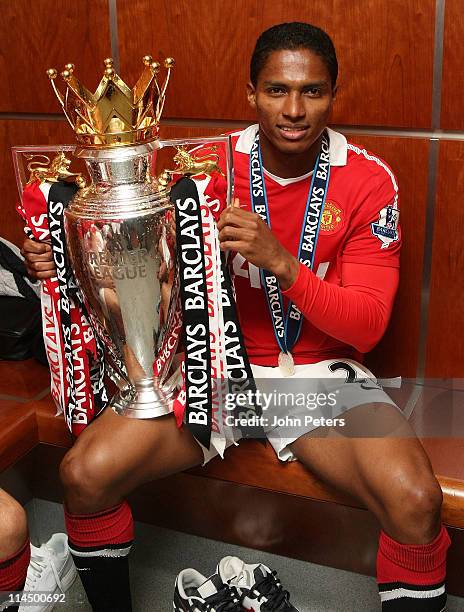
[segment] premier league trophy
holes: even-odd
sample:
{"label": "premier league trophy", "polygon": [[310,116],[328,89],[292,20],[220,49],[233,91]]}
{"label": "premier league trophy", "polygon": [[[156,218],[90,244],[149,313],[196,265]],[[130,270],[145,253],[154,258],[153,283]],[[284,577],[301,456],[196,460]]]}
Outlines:
{"label": "premier league trophy", "polygon": [[[176,230],[172,204],[169,198],[169,182],[173,172],[163,172],[159,178],[155,177],[156,154],[166,145],[177,145],[217,141],[221,138],[163,142],[158,139],[159,123],[165,100],[166,91],[174,60],[170,57],[163,62],[167,72],[162,85],[156,80],[161,65],[146,55],[142,75],[132,89],[114,72],[112,59],[105,60],[105,72],[95,94],[90,93],[75,77],[73,64],[67,64],[62,76],[67,90],[62,94],[56,84],[57,70],[49,69],[48,75],[65,115],[75,132],[78,143],[73,156],[86,162],[90,184],[80,175],[76,176],[79,188],[64,212],[64,232],[74,275],[95,329],[105,349],[105,357],[122,382],[110,405],[118,414],[136,418],[152,418],[168,413],[180,374],[172,364],[179,336],[178,329],[179,280],[175,254]],[[214,171],[214,155],[205,166],[197,162],[193,171],[188,171],[190,156],[183,147],[178,152],[184,174]],[[72,176],[68,169],[69,161],[62,153],[60,176]],[[227,160],[226,171],[231,176],[231,159],[226,140],[222,138]],[[49,201],[49,223],[52,236],[54,220],[51,214],[55,203]],[[56,258],[58,277],[61,273]]]}

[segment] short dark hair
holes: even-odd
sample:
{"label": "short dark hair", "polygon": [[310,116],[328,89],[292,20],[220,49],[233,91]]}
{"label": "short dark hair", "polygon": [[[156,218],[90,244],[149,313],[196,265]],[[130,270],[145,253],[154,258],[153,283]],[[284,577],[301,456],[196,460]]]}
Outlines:
{"label": "short dark hair", "polygon": [[330,75],[332,88],[335,88],[338,75],[338,63],[333,42],[327,33],[321,29],[308,23],[300,22],[291,22],[276,25],[263,32],[257,40],[250,62],[250,78],[252,85],[256,86],[259,75],[271,53],[275,51],[283,50],[308,49],[322,58],[326,65]]}

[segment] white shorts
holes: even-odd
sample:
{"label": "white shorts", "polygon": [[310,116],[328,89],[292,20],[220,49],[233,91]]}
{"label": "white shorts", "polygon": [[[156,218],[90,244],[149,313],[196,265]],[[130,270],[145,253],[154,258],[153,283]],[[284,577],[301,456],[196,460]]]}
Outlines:
{"label": "white shorts", "polygon": [[[259,402],[263,409],[262,424],[265,434],[281,461],[292,461],[296,459],[288,446],[301,436],[319,427],[343,426],[343,413],[357,406],[373,403],[389,404],[399,409],[394,402],[378,383],[373,374],[364,366],[353,360],[343,358],[326,360],[314,364],[296,365],[294,374],[290,377],[284,377],[279,367],[251,366],[257,387]],[[202,447],[205,464],[218,454],[215,448],[207,449]],[[240,438],[239,424],[234,422],[232,413],[228,424],[233,426],[235,442]],[[234,441],[229,440],[227,447],[233,445]]]}

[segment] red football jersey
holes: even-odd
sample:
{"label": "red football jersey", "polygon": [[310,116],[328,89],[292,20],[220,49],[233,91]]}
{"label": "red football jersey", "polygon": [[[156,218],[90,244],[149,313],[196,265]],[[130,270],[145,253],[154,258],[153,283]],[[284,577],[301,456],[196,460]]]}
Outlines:
{"label": "red football jersey", "polygon": [[[345,262],[377,265],[398,268],[401,236],[398,223],[399,213],[398,186],[394,175],[386,163],[362,148],[349,143],[343,135],[329,129],[330,145],[330,178],[327,196],[322,216],[314,263],[313,272],[327,283],[342,286],[341,266]],[[239,316],[246,345],[251,363],[276,366],[279,352],[258,268],[248,263],[239,253],[232,253],[232,258]],[[274,234],[288,251],[296,257],[312,173],[293,179],[281,179],[264,171],[271,227]],[[295,364],[312,363],[331,358],[351,358],[359,360],[363,357],[355,348],[328,335],[304,319],[301,336],[292,350]],[[249,168],[249,155],[258,127],[254,125],[242,131],[233,134],[235,195],[246,210],[251,210]],[[224,182],[217,178],[199,183],[209,201],[216,200],[213,209],[219,212],[225,195]],[[284,296],[285,309],[289,303]]]}

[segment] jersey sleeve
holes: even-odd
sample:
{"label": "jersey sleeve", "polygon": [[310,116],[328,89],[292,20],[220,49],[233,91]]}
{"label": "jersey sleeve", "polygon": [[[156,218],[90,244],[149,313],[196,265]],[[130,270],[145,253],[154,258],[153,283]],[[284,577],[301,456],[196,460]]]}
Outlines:
{"label": "jersey sleeve", "polygon": [[395,267],[366,265],[364,264],[344,263],[342,267],[342,276],[343,286],[339,286],[320,279],[301,262],[298,277],[293,285],[282,293],[298,306],[304,317],[320,330],[337,339],[356,348],[361,353],[369,352],[379,341],[384,333],[391,315],[394,300],[398,286],[399,272]]}
{"label": "jersey sleeve", "polygon": [[388,168],[388,172],[382,168],[376,177],[375,184],[367,193],[354,213],[350,223],[351,229],[345,242],[342,254],[342,262],[347,263],[361,263],[382,266],[399,267],[401,243],[401,231],[399,223],[399,195],[396,179]]}

